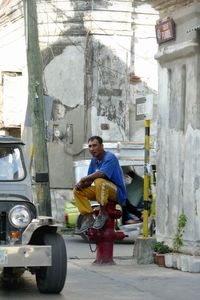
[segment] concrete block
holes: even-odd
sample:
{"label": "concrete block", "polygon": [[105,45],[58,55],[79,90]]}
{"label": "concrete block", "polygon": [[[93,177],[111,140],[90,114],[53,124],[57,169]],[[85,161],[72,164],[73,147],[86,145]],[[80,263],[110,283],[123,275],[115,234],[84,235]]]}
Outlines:
{"label": "concrete block", "polygon": [[182,254],[178,257],[180,257],[180,270],[184,272],[188,272],[189,270],[190,261],[190,257],[191,256]]}
{"label": "concrete block", "polygon": [[177,269],[180,270],[181,270],[181,265],[180,254],[177,254],[176,261]]}
{"label": "concrete block", "polygon": [[173,256],[170,252],[169,254],[165,254],[165,266],[168,268],[172,268],[173,266]]}
{"label": "concrete block", "polygon": [[165,266],[168,268],[175,268],[176,270],[177,266],[177,254],[173,253],[166,253],[165,256]]}
{"label": "concrete block", "polygon": [[156,239],[151,237],[146,238],[142,237],[138,237],[136,240],[134,247],[134,251],[133,254],[138,264],[150,264],[154,263],[153,252],[154,252],[153,248],[156,241]]}
{"label": "concrete block", "polygon": [[196,257],[190,256],[189,267],[189,272],[198,273],[200,273],[200,257]]}
{"label": "concrete block", "polygon": [[168,253],[166,254],[165,255],[165,266],[169,268],[174,268],[183,271],[183,272],[200,273],[200,257],[194,256],[178,253]]}

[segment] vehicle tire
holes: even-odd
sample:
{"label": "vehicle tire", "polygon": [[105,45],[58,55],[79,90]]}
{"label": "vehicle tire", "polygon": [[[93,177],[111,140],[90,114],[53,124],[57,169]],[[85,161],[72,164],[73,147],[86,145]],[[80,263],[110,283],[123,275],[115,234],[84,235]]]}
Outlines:
{"label": "vehicle tire", "polygon": [[64,239],[57,233],[46,233],[43,237],[43,245],[48,245],[52,246],[52,265],[47,267],[40,267],[40,269],[36,271],[36,278],[37,286],[40,292],[43,293],[60,293],[64,286],[67,272],[67,254]]}
{"label": "vehicle tire", "polygon": [[[77,223],[76,226],[78,230],[81,228],[82,223],[84,219],[84,215],[80,214],[79,215],[77,219]],[[86,233],[80,233],[80,235],[84,241],[88,242],[88,237]]]}

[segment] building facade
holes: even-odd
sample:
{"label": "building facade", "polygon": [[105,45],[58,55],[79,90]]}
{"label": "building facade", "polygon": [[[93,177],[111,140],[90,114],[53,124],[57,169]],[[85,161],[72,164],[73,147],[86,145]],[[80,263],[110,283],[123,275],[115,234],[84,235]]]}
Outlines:
{"label": "building facade", "polygon": [[200,196],[200,171],[199,166],[200,122],[199,108],[200,104],[199,98],[200,62],[199,26],[200,24],[200,1],[161,1],[153,0],[147,2],[160,11],[160,19],[158,24],[169,20],[174,22],[174,38],[160,43],[156,58],[159,64],[158,111],[157,160],[157,239],[163,240],[172,245],[177,229],[179,216],[184,213],[187,218],[187,222],[182,239],[183,243],[181,251],[191,254],[200,255]]}
{"label": "building facade", "polygon": [[[157,86],[157,63],[154,58],[157,48],[155,37],[155,24],[159,14],[147,4],[142,1],[122,0],[95,0],[85,1],[81,0],[51,1],[39,0],[37,4],[39,39],[41,55],[46,112],[46,135],[48,146],[50,177],[50,184],[54,199],[58,199],[58,202],[71,200],[71,190],[75,182],[74,169],[74,162],[85,159],[87,155],[84,146],[87,142],[88,137],[95,134],[101,135],[106,143],[114,143],[117,148],[119,143],[125,143],[125,149],[127,144],[138,143],[144,144],[144,120],[136,121],[136,99],[150,94],[154,100],[154,112],[156,112]],[[31,125],[27,100],[27,62],[26,58],[27,36],[27,18],[32,17],[27,15],[25,7],[26,1],[18,0],[7,1],[0,1],[0,67],[2,82],[1,95],[1,128],[11,133],[20,134],[27,144],[27,152],[30,152],[32,142],[30,133]],[[156,115],[152,121],[152,144],[155,140],[156,126]],[[18,111],[16,115],[16,102]]]}

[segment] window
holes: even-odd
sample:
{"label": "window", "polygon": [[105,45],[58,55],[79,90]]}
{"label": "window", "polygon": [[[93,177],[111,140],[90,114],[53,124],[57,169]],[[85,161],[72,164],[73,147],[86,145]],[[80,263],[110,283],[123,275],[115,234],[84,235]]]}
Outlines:
{"label": "window", "polygon": [[0,181],[14,181],[21,180],[25,177],[25,172],[21,156],[21,153],[18,147],[5,147],[1,146],[0,149]]}

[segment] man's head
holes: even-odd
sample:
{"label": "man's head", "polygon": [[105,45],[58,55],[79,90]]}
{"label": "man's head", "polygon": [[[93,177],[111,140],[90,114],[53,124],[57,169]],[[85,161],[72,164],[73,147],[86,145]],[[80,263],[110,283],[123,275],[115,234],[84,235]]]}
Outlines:
{"label": "man's head", "polygon": [[88,147],[91,154],[93,156],[97,157],[98,159],[102,159],[104,154],[104,152],[103,139],[101,137],[97,136],[93,136],[88,139]]}

